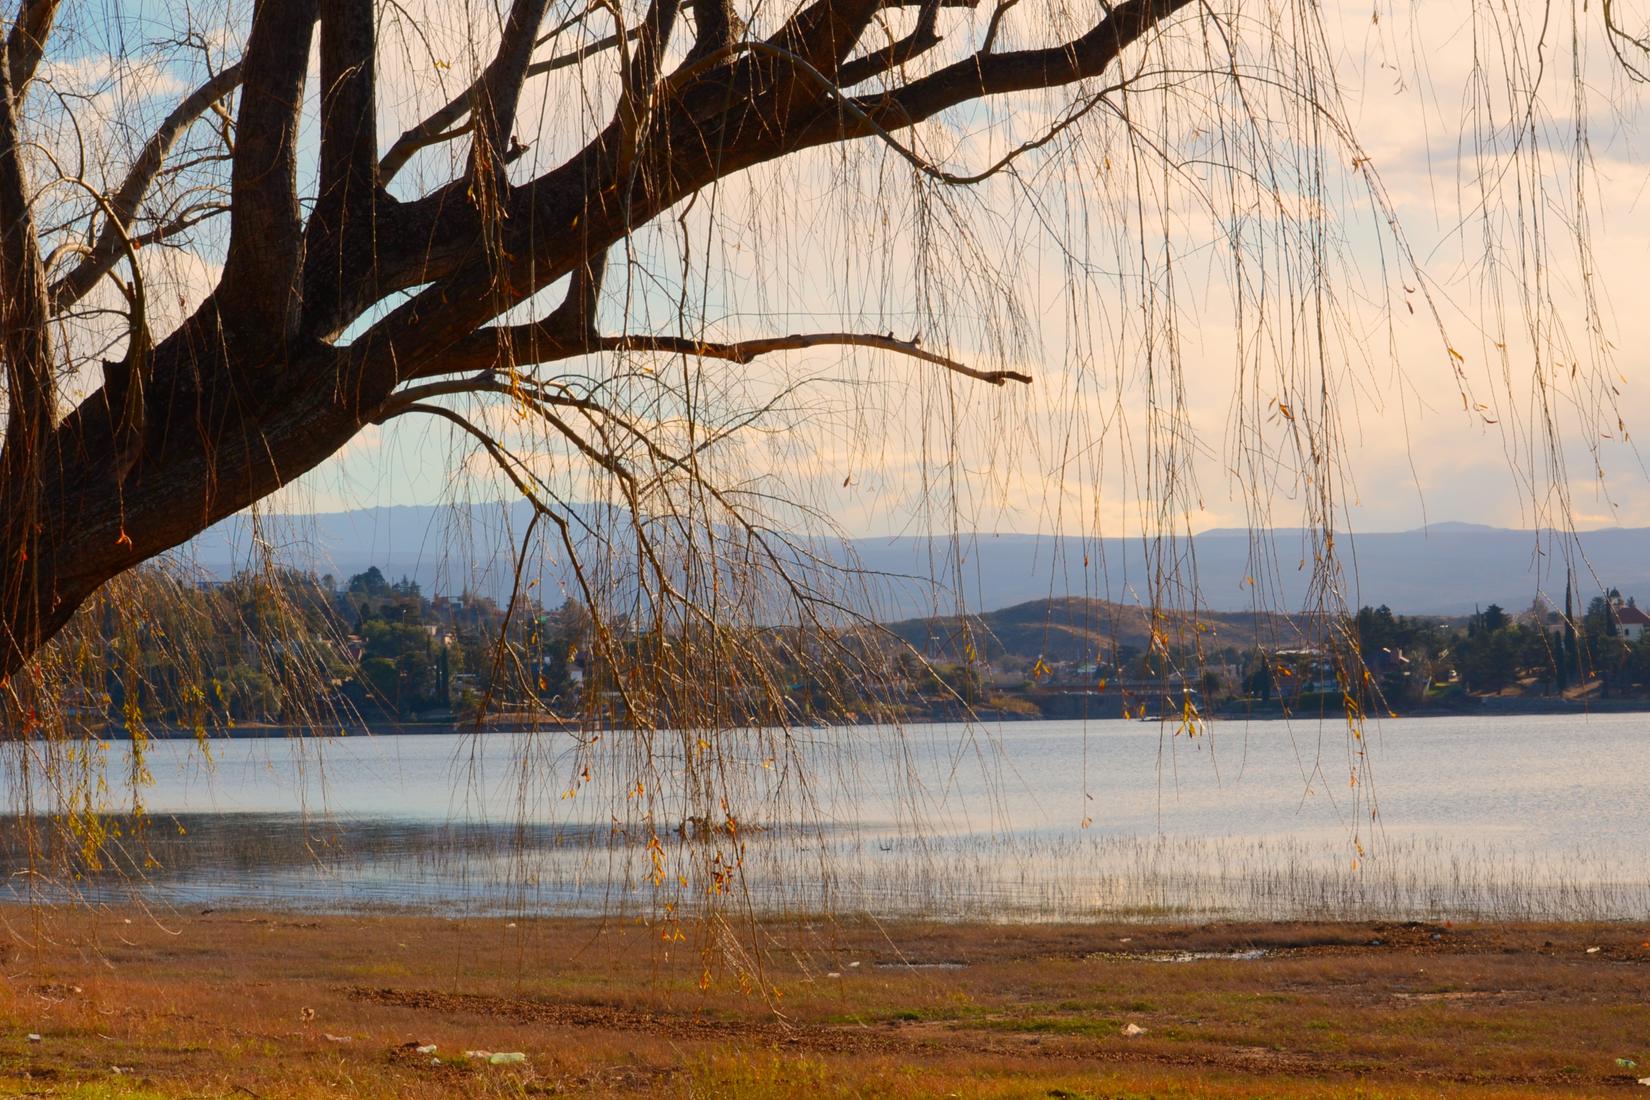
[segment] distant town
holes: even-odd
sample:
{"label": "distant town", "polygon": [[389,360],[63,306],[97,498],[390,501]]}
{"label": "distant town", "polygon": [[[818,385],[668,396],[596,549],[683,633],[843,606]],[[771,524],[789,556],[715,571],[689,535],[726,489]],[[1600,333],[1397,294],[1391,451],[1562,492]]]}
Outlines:
{"label": "distant town", "polygon": [[[1517,613],[1492,604],[1466,617],[1396,615],[1383,605],[1344,616],[1172,612],[1083,598],[1046,599],[975,615],[922,618],[845,628],[834,641],[844,655],[828,672],[787,655],[800,650],[790,632],[774,627],[762,643],[775,671],[782,713],[751,708],[750,723],[1043,718],[1159,718],[1194,724],[1214,717],[1355,714],[1378,716],[1650,707],[1650,619],[1633,598],[1612,590],[1570,610],[1540,601]],[[66,701],[85,727],[119,737],[132,722],[157,735],[322,725],[444,729],[542,723],[626,723],[623,703],[593,643],[593,617],[574,600],[550,608],[528,595],[509,607],[482,595],[429,596],[411,579],[389,580],[376,566],[345,580],[286,570],[197,583],[172,604],[152,608],[138,651],[109,663],[107,690]]]}

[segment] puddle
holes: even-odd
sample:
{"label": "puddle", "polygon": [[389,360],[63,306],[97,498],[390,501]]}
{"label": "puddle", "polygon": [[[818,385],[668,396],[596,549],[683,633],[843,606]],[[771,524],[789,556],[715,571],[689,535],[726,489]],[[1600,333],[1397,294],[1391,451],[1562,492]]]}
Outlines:
{"label": "puddle", "polygon": [[1156,953],[1142,957],[1150,961],[1169,963],[1182,963],[1209,960],[1250,961],[1263,959],[1271,953],[1264,949],[1249,949],[1240,951],[1226,952],[1190,952]]}
{"label": "puddle", "polygon": [[1247,949],[1238,951],[1208,951],[1096,952],[1087,957],[1092,960],[1138,961],[1175,964],[1214,960],[1231,961],[1254,961],[1269,957],[1273,953],[1265,949]]}

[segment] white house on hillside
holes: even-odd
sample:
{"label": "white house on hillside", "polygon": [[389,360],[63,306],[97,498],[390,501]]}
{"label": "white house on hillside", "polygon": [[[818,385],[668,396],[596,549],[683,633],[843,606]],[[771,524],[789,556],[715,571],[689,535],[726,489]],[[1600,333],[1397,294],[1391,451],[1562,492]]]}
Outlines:
{"label": "white house on hillside", "polygon": [[1625,605],[1617,605],[1612,609],[1620,636],[1631,642],[1637,643],[1650,625],[1650,616],[1630,602]]}

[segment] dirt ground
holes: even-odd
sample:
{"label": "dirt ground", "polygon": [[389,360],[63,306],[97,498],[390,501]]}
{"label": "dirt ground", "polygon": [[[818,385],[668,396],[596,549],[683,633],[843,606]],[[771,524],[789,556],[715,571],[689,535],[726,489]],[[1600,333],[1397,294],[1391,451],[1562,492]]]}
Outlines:
{"label": "dirt ground", "polygon": [[0,1002],[0,1095],[78,1098],[648,1096],[721,1097],[1370,1097],[1632,1095],[1650,1075],[1650,925],[1293,924],[1010,926],[930,924],[883,925],[850,919],[548,920],[8,910]]}

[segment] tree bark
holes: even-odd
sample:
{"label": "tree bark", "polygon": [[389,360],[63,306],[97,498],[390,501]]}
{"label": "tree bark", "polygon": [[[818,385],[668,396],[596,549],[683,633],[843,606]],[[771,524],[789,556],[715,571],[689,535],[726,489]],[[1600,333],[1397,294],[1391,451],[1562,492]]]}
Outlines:
{"label": "tree bark", "polygon": [[[189,96],[150,142],[110,210],[116,223],[53,288],[60,304],[80,298],[117,263],[126,229],[179,132],[239,82],[243,86],[233,158],[229,245],[221,283],[192,317],[125,372],[141,371],[141,416],[126,416],[115,379],[53,424],[47,292],[24,189],[10,90],[0,75],[0,179],[5,345],[12,427],[0,469],[0,680],[16,674],[101,586],[123,571],[178,545],[316,467],[382,414],[404,382],[490,365],[475,351],[493,317],[571,273],[593,280],[608,249],[682,199],[724,177],[803,149],[897,131],[972,98],[1093,77],[1187,0],[1124,0],[1109,9],[1092,32],[1059,48],[970,57],[897,89],[855,99],[832,86],[878,7],[876,0],[820,0],[802,8],[768,43],[731,43],[727,7],[701,3],[694,57],[673,75],[658,72],[675,9],[655,5],[639,33],[616,117],[583,151],[537,179],[512,187],[497,160],[416,200],[396,203],[383,193],[377,156],[372,3],[368,0],[261,0],[255,8],[246,58]],[[520,37],[532,38],[546,5],[520,0],[511,8],[511,34],[473,95],[482,155],[493,157],[507,136],[531,58]],[[321,173],[306,226],[296,182],[298,113],[316,20],[321,26]],[[391,292],[424,287],[343,347],[330,342],[365,310]],[[733,362],[771,348],[808,346],[801,336],[747,345],[703,345]],[[552,352],[569,357],[606,345],[574,338]],[[493,196],[477,194],[481,175],[499,188]],[[1021,377],[963,370],[988,382]],[[861,341],[891,348],[902,343],[886,337]]]}

